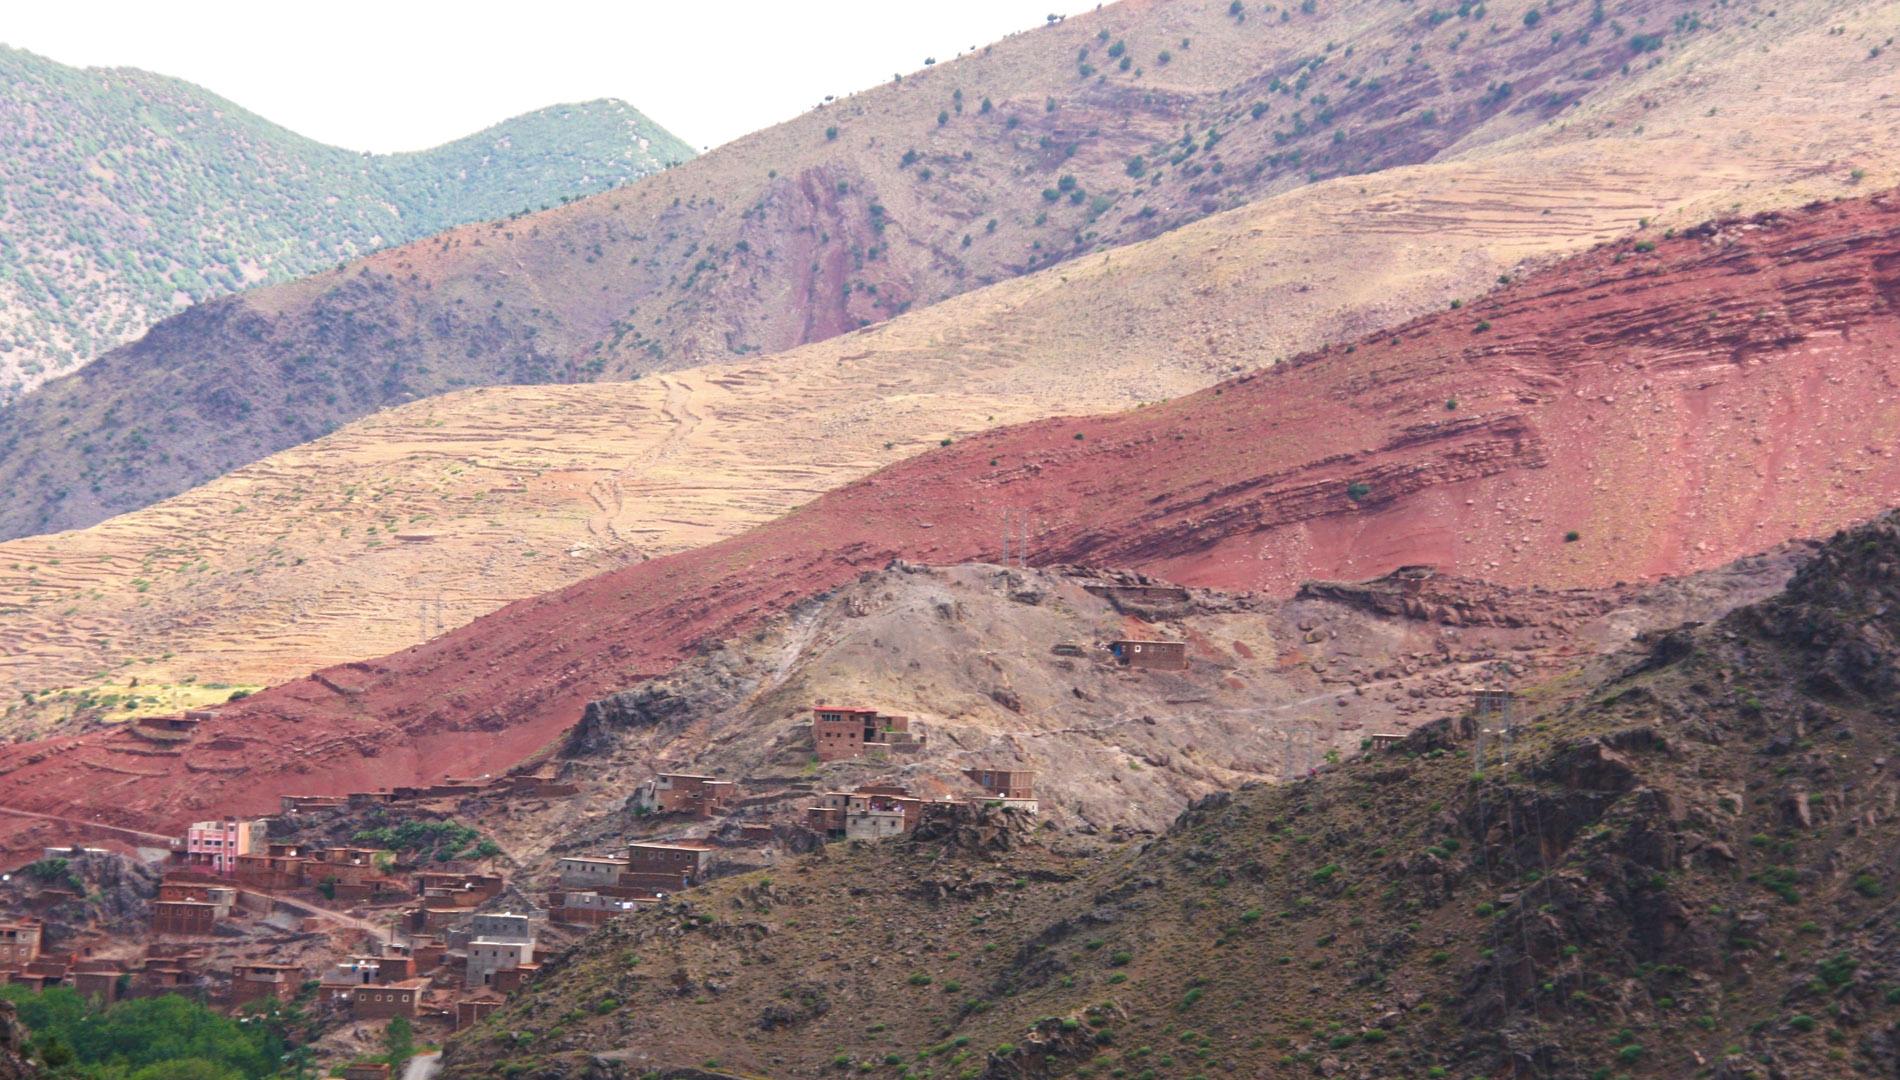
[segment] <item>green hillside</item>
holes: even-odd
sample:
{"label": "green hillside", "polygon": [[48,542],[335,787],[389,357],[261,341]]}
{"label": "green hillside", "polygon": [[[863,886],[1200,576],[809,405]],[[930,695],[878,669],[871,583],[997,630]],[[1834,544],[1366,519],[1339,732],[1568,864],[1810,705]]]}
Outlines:
{"label": "green hillside", "polygon": [[545,108],[429,151],[371,156],[321,144],[276,126],[192,84],[134,69],[76,69],[0,45],[0,146],[0,350],[0,403],[93,357],[189,304],[257,284],[298,277],[373,250],[472,221],[495,218],[618,186],[691,156],[691,148],[624,103],[607,100]]}

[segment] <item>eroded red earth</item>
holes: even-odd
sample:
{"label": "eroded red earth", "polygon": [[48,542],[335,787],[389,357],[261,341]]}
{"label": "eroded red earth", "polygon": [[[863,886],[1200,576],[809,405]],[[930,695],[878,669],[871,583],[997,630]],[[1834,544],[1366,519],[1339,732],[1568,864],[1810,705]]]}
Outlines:
{"label": "eroded red earth", "polygon": [[[0,806],[159,831],[211,813],[272,810],[278,793],[344,791],[504,770],[574,723],[587,700],[667,669],[699,643],[741,633],[768,613],[897,558],[940,564],[999,556],[1006,508],[1034,519],[1033,560],[1133,567],[1189,584],[1288,592],[1304,577],[1362,578],[1415,562],[1505,584],[1598,585],[1714,566],[1795,536],[1822,534],[1900,502],[1900,206],[1878,196],[1619,243],[1561,263],[1467,305],[1155,408],[1005,429],[908,461],[825,496],[776,522],[718,545],[628,568],[508,607],[437,640],[378,660],[333,668],[228,707],[176,755],[117,731],[11,747],[0,753]],[[15,855],[70,826],[0,814],[1,843]]]}

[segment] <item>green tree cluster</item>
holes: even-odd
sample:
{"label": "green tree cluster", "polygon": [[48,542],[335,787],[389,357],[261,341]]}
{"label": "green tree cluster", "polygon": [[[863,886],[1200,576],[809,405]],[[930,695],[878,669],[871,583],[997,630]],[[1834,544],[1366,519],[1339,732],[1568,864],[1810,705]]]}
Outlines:
{"label": "green tree cluster", "polygon": [[58,987],[40,991],[9,985],[0,987],[0,997],[17,1005],[21,1022],[31,1031],[32,1050],[54,1075],[95,1080],[255,1080],[280,1074],[290,1051],[288,1032],[299,1017],[281,1006],[234,1019],[220,1015],[200,1003],[176,995],[126,1001],[103,1007],[82,998],[70,988]]}

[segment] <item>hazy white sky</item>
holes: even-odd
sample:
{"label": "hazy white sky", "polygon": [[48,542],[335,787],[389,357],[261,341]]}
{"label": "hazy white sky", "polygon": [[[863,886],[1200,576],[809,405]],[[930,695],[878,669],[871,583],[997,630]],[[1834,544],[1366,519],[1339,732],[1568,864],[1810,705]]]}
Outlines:
{"label": "hazy white sky", "polygon": [[403,0],[260,0],[169,3],[67,0],[56,3],[8,3],[0,8],[0,41],[75,66],[134,66],[190,80],[301,134],[350,149],[386,151],[423,149],[548,104],[608,97],[624,99],[697,148],[712,146],[797,114],[828,94],[844,95],[918,68],[927,56],[940,60],[1042,22],[1048,13],[1072,14],[1097,7],[1094,0],[633,0],[619,3],[446,3]]}

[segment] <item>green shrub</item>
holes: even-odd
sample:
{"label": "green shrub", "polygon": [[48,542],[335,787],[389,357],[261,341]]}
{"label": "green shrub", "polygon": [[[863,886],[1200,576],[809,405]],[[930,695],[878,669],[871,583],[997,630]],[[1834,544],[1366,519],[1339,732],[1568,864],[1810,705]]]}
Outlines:
{"label": "green shrub", "polygon": [[1829,987],[1838,989],[1851,982],[1859,964],[1848,953],[1838,953],[1833,957],[1822,962],[1817,969],[1823,982]]}

